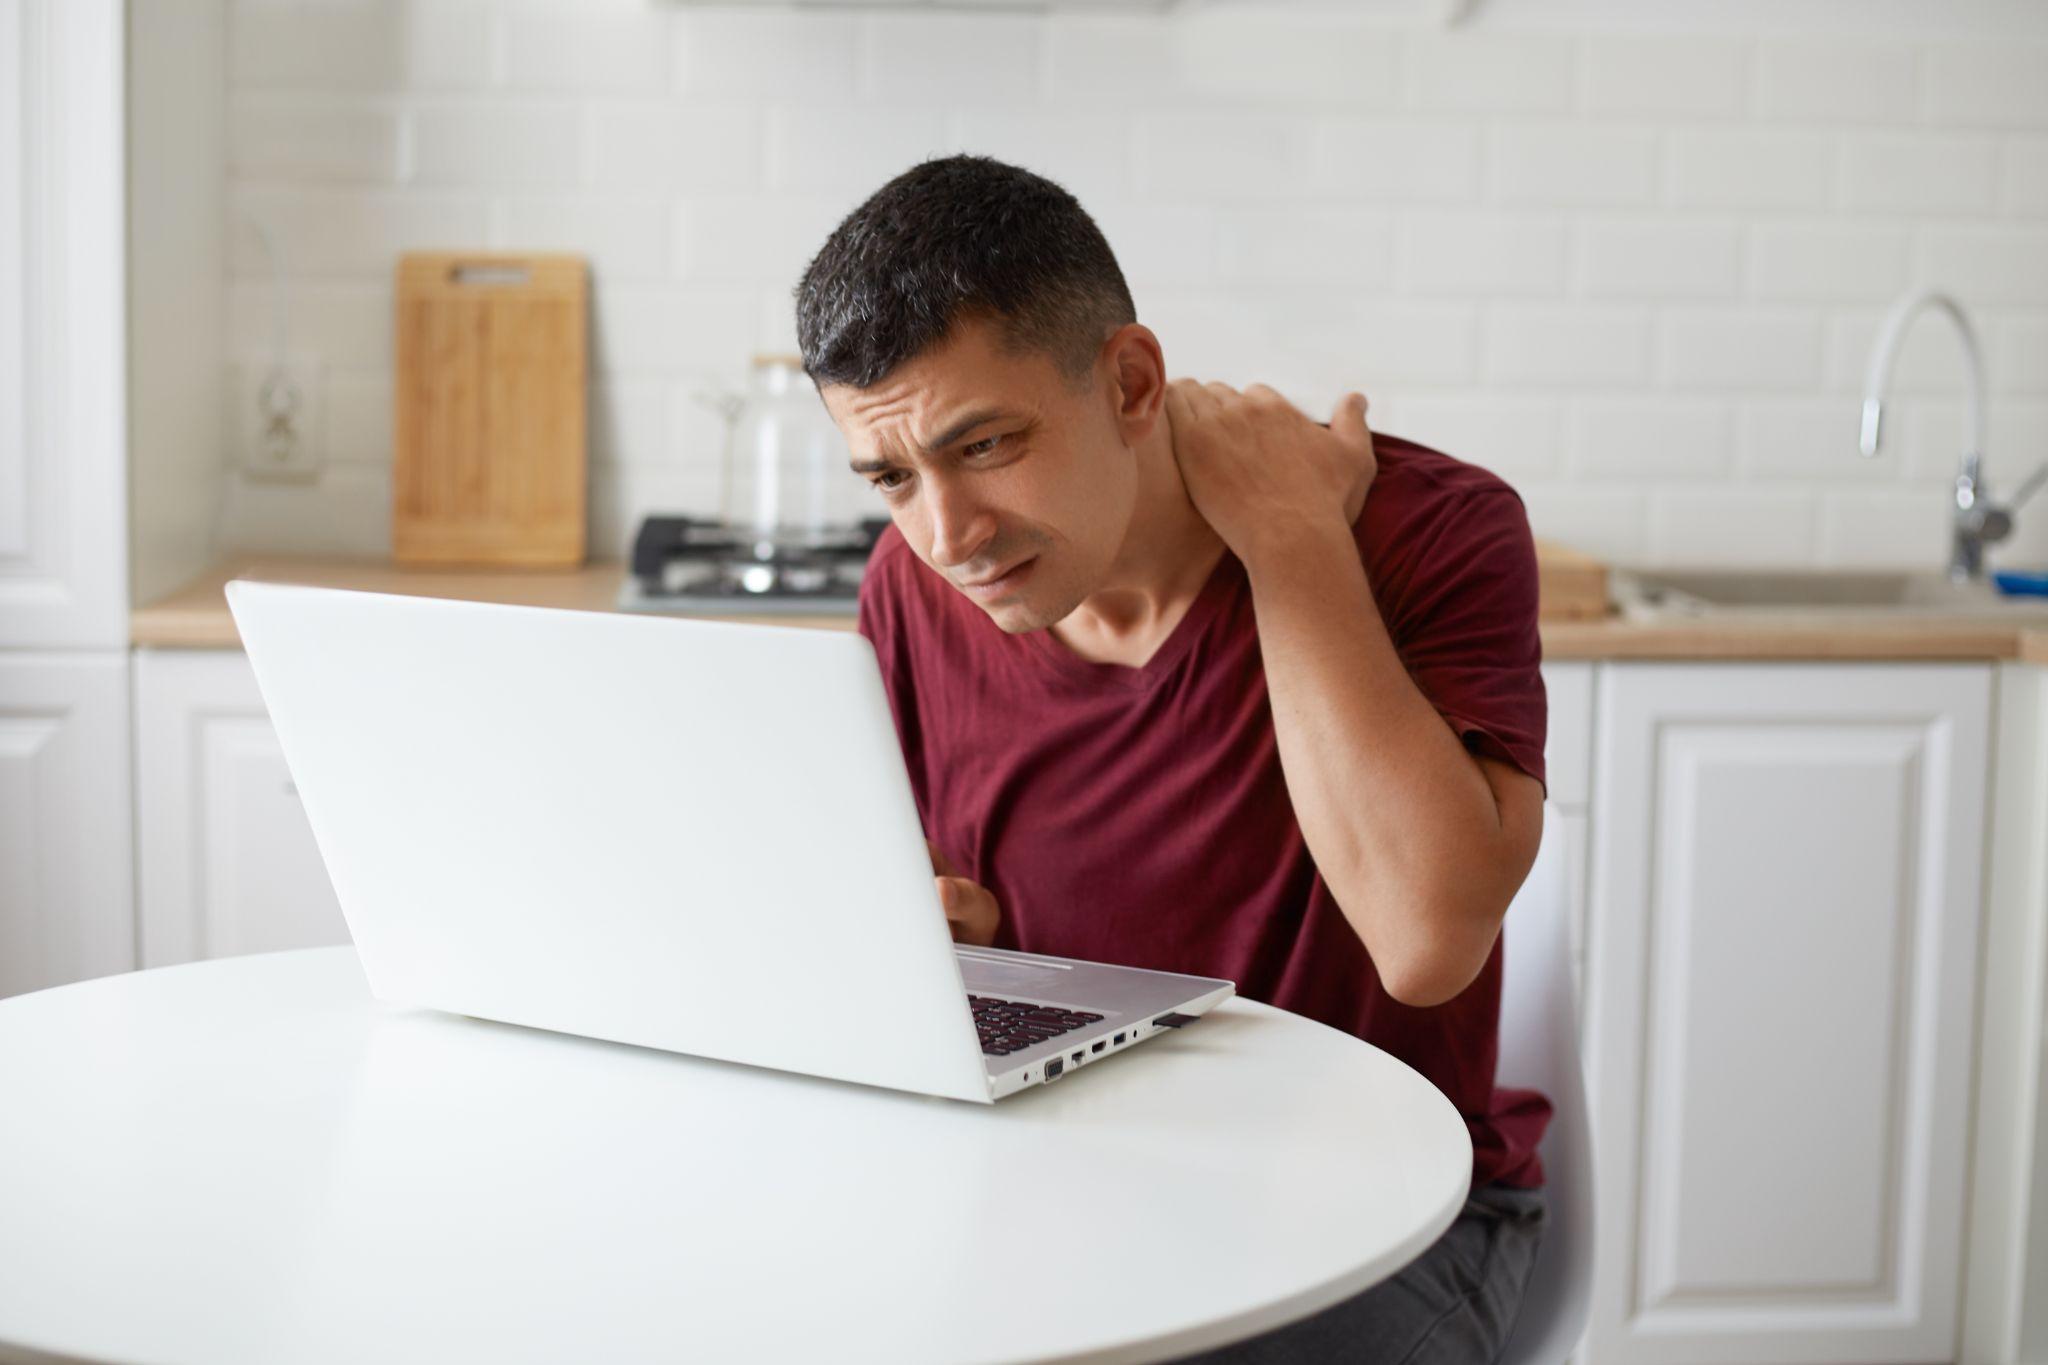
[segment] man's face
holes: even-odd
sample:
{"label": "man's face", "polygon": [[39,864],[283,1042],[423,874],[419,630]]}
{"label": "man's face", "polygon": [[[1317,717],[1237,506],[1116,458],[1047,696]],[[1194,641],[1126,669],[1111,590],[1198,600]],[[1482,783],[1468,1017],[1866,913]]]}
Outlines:
{"label": "man's face", "polygon": [[1082,388],[1070,387],[1050,357],[1036,352],[1012,354],[1000,349],[991,323],[970,320],[956,325],[946,339],[867,390],[827,384],[820,395],[849,445],[854,470],[873,484],[902,536],[921,559],[982,608],[1007,633],[1041,629],[1062,620],[1101,585],[1120,550],[1137,494],[1136,463],[1117,421],[1118,385],[1100,358]]}

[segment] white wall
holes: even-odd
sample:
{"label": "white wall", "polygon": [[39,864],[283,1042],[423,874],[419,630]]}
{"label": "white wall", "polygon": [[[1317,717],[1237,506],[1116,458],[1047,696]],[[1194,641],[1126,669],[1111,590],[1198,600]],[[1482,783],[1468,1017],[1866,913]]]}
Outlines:
{"label": "white wall", "polygon": [[131,601],[141,603],[174,589],[204,569],[212,555],[226,453],[221,384],[224,359],[225,0],[141,0],[128,6],[127,80],[129,496]]}
{"label": "white wall", "polygon": [[[1023,162],[1068,184],[1104,225],[1175,373],[1275,385],[1319,413],[1352,385],[1372,395],[1376,423],[1494,467],[1522,488],[1540,533],[1633,563],[1938,564],[1946,554],[1945,491],[1962,434],[1952,342],[1928,320],[1899,367],[1899,389],[1917,395],[1878,461],[1854,453],[1858,392],[1875,321],[1897,291],[1926,283],[1953,288],[1981,320],[1993,381],[1988,476],[2006,488],[2048,452],[2048,33],[2040,4],[1739,6],[1773,30],[1697,30],[1714,6],[1485,3],[1451,31],[1330,6],[1236,5],[1147,13],[940,13],[606,4],[243,2],[229,12],[228,349],[231,363],[268,353],[273,295],[248,215],[267,221],[289,258],[293,347],[325,365],[327,472],[314,488],[237,486],[227,533],[240,544],[378,551],[387,548],[390,267],[401,249],[482,245],[581,249],[594,264],[593,553],[619,555],[645,510],[710,508],[720,427],[689,395],[701,371],[738,379],[750,352],[794,347],[789,288],[831,225],[886,178],[926,154],[970,148]],[[2004,563],[2048,563],[2048,496],[2029,508]]]}

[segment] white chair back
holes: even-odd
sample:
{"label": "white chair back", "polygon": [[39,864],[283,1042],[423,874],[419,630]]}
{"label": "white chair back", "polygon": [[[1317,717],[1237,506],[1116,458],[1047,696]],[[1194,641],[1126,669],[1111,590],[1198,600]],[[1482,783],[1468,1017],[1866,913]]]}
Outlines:
{"label": "white chair back", "polygon": [[1577,1028],[1571,957],[1564,821],[1546,805],[1541,851],[1506,915],[1497,1085],[1537,1089],[1551,1100],[1555,1113],[1539,1148],[1545,1175],[1547,1225],[1520,1309],[1501,1358],[1505,1365],[1561,1365],[1576,1349],[1588,1320],[1593,1267],[1594,1189],[1591,1132]]}

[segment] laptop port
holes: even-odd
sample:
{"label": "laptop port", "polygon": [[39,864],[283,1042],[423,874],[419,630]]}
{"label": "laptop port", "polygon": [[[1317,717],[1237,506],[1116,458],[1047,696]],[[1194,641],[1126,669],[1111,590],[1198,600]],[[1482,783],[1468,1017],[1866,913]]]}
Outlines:
{"label": "laptop port", "polygon": [[1122,1045],[1125,1040],[1125,1033],[1116,1033],[1112,1041],[1116,1045]]}
{"label": "laptop port", "polygon": [[1053,1058],[1047,1062],[1045,1069],[1045,1080],[1050,1081],[1056,1079],[1063,1073],[1064,1063],[1058,1058]]}
{"label": "laptop port", "polygon": [[1077,1065],[1081,1063],[1085,1054],[1081,1051],[1077,1051],[1071,1054],[1071,1061]]}
{"label": "laptop port", "polygon": [[1090,1050],[1093,1053],[1102,1053],[1107,1045],[1105,1041],[1096,1041]]}

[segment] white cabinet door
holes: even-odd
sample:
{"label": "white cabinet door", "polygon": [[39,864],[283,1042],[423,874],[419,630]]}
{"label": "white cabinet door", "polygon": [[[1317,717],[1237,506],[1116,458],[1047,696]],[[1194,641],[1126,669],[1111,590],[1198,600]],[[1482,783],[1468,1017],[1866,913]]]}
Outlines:
{"label": "white cabinet door", "polygon": [[237,650],[142,650],[136,651],[138,808],[142,966],[152,967],[199,959],[349,942],[346,926],[245,654]]}
{"label": "white cabinet door", "polygon": [[0,654],[0,997],[133,969],[135,961],[128,747],[128,675],[124,656],[21,654]]}
{"label": "white cabinet door", "polygon": [[127,647],[124,256],[123,5],[117,0],[0,0],[0,648],[118,648]]}
{"label": "white cabinet door", "polygon": [[1585,1007],[1599,1185],[1598,1270],[1585,1359],[1591,1362],[1895,1362],[1953,1360],[1956,1349],[1984,821],[1990,669],[1980,664],[1697,664],[1609,664],[1599,686]]}

